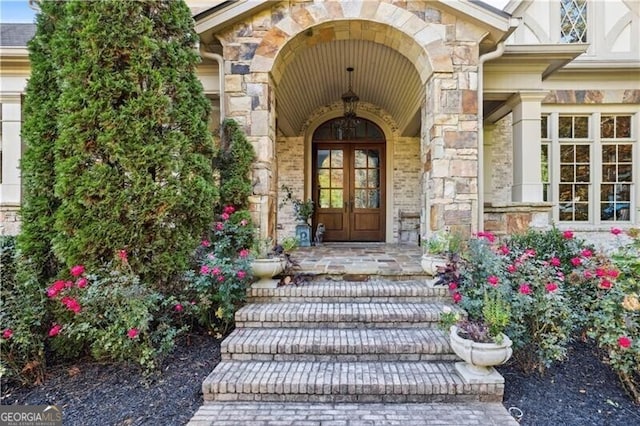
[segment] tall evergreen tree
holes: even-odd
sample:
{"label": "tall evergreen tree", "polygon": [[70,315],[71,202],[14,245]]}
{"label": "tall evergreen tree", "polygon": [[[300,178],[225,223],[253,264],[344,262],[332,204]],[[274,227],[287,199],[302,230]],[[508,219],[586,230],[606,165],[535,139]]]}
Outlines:
{"label": "tall evergreen tree", "polygon": [[212,175],[213,142],[207,128],[209,105],[194,71],[200,58],[194,49],[197,39],[189,9],[183,1],[148,0],[140,1],[105,0],[92,2],[72,0],[66,3],[65,27],[57,33],[53,50],[54,62],[59,64],[60,97],[58,104],[58,137],[55,144],[55,195],[62,201],[55,213],[55,235],[53,239],[55,254],[67,265],[84,264],[90,267],[100,266],[112,259],[118,250],[127,250],[131,267],[146,281],[158,286],[185,269],[190,255],[198,240],[211,221],[216,193]]}

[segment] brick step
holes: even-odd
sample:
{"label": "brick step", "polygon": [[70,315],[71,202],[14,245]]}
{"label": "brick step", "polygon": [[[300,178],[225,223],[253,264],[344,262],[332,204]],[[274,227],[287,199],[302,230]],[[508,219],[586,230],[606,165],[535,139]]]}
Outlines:
{"label": "brick step", "polygon": [[226,402],[216,401],[204,403],[186,426],[236,426],[240,424],[325,425],[333,424],[338,425],[356,424],[367,425],[379,424],[410,425],[414,426],[433,425],[459,426],[464,425],[483,425],[517,426],[518,422],[511,416],[501,403],[426,403],[422,404],[408,403],[387,404],[383,403],[312,403]]}
{"label": "brick step", "polygon": [[222,360],[297,361],[394,361],[458,360],[452,352],[448,340],[448,334],[438,329],[322,329],[316,328],[302,329],[282,328],[278,329],[256,328],[236,328],[221,344]]}
{"label": "brick step", "polygon": [[417,302],[450,301],[448,290],[443,287],[431,287],[431,281],[424,280],[394,281],[377,279],[373,281],[359,282],[337,281],[312,281],[298,286],[292,285],[280,287],[273,289],[248,289],[248,300],[252,303],[277,302],[300,302],[323,303],[336,302],[340,303],[351,302],[355,303],[374,302]]}
{"label": "brick step", "polygon": [[235,315],[236,328],[337,328],[431,328],[436,327],[444,307],[447,303],[440,302],[422,303],[279,303],[256,303],[248,305],[238,310]]}
{"label": "brick step", "polygon": [[236,401],[341,402],[469,402],[474,401],[501,402],[504,391],[504,380],[497,383],[466,383],[456,374],[454,363],[427,362],[324,362],[222,361],[202,383],[204,400]]}

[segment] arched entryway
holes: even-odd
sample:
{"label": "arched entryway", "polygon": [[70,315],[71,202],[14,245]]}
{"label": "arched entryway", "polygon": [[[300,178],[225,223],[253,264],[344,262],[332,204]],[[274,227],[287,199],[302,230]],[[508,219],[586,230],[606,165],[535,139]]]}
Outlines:
{"label": "arched entryway", "polygon": [[359,119],[355,126],[346,129],[340,125],[342,120],[338,118],[326,122],[317,128],[312,137],[312,193],[316,208],[314,220],[315,227],[321,224],[325,227],[324,241],[384,241],[385,236],[386,182],[386,142],[383,131],[374,123],[365,119]]}

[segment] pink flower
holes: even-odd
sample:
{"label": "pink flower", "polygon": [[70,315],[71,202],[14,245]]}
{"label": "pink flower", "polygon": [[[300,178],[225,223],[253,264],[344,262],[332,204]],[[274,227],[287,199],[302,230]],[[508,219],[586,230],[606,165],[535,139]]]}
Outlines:
{"label": "pink flower", "polygon": [[2,338],[6,340],[10,339],[11,338],[13,334],[13,330],[9,328],[7,328],[3,330],[2,334]]}
{"label": "pink flower", "polygon": [[130,339],[135,339],[139,334],[139,330],[136,328],[132,328],[128,330],[127,335]]}
{"label": "pink flower", "polygon": [[245,219],[244,219],[240,221],[240,225],[242,226],[246,226],[248,223],[249,222]]}
{"label": "pink flower", "polygon": [[612,285],[613,285],[612,282],[606,279],[602,279],[599,284],[599,287],[602,289],[611,289]]}
{"label": "pink flower", "polygon": [[482,231],[477,233],[477,237],[487,239],[490,243],[494,243],[495,241],[495,236],[490,232],[482,232]]}
{"label": "pink flower", "polygon": [[510,252],[509,248],[505,245],[502,245],[499,249],[500,253],[504,255],[508,255]]}
{"label": "pink flower", "polygon": [[214,275],[219,275],[221,273],[221,269],[220,268],[216,266],[217,267],[215,267],[211,269],[211,274]]}
{"label": "pink flower", "polygon": [[592,257],[593,253],[591,250],[587,249],[584,249],[581,251],[581,255],[586,258]]}
{"label": "pink flower", "polygon": [[584,278],[587,279],[591,279],[595,276],[594,275],[592,272],[587,270],[587,271],[584,272]]}
{"label": "pink flower", "polygon": [[209,247],[210,245],[210,241],[209,241],[205,239],[201,241],[201,246],[205,247]]}
{"label": "pink flower", "polygon": [[448,287],[449,287],[449,290],[456,290],[458,288],[458,284],[455,282],[451,282]]}
{"label": "pink flower", "polygon": [[536,255],[536,251],[533,249],[526,249],[524,253],[526,256],[531,257],[535,257]]}
{"label": "pink flower", "polygon": [[234,206],[232,205],[228,205],[224,207],[223,212],[229,215],[233,214],[236,210]]}
{"label": "pink flower", "polygon": [[71,281],[66,281],[64,284],[65,288],[72,288],[73,286],[73,282]]}
{"label": "pink flower", "polygon": [[632,343],[632,339],[626,336],[622,336],[618,338],[618,343],[620,347],[624,348],[628,348],[630,347]]}
{"label": "pink flower", "polygon": [[244,248],[240,250],[238,254],[240,258],[244,258],[248,257],[250,252],[249,251],[249,250]]}
{"label": "pink flower", "polygon": [[568,239],[573,239],[574,235],[572,231],[568,230],[563,232],[563,238]]}
{"label": "pink flower", "polygon": [[528,295],[532,293],[532,291],[530,287],[527,283],[522,283],[519,288],[519,292],[524,295]]}
{"label": "pink flower", "polygon": [[216,230],[218,231],[222,231],[224,228],[224,224],[220,222],[216,222],[215,227]]}
{"label": "pink flower", "polygon": [[75,265],[77,266],[73,266],[70,271],[72,276],[74,277],[78,277],[84,273],[85,271],[85,267],[82,265]]}
{"label": "pink flower", "polygon": [[596,268],[595,275],[600,278],[606,275],[606,270],[603,268]]}
{"label": "pink flower", "polygon": [[550,282],[548,283],[547,283],[545,287],[546,291],[551,293],[552,292],[556,291],[558,289],[558,285],[556,283]]}
{"label": "pink flower", "polygon": [[494,287],[497,287],[499,282],[499,278],[493,275],[492,275],[487,278],[488,283]]}
{"label": "pink flower", "polygon": [[230,216],[226,213],[222,213],[221,215],[221,219],[224,221],[228,220]]}
{"label": "pink flower", "polygon": [[50,329],[48,333],[49,338],[50,337],[54,337],[57,336],[60,332],[62,328],[62,326],[54,323]]}
{"label": "pink flower", "polygon": [[219,275],[217,279],[218,282],[223,282],[225,279],[224,275]]}
{"label": "pink flower", "polygon": [[174,310],[177,312],[182,312],[183,310],[184,309],[182,304],[179,303],[174,306]]}
{"label": "pink flower", "polygon": [[245,278],[246,274],[246,272],[242,270],[239,270],[237,273],[238,278],[243,279]]}
{"label": "pink flower", "polygon": [[622,230],[618,228],[613,227],[612,229],[611,227],[611,232],[612,234],[617,236],[618,235],[622,233]]}
{"label": "pink flower", "polygon": [[606,275],[611,278],[616,279],[619,275],[619,271],[615,269],[611,269],[606,271]]}
{"label": "pink flower", "polygon": [[76,281],[76,286],[79,288],[84,288],[87,286],[88,282],[88,281],[86,278],[82,277]]}
{"label": "pink flower", "polygon": [[119,250],[118,252],[118,256],[122,262],[127,262],[128,258],[128,254],[126,250]]}
{"label": "pink flower", "polygon": [[511,264],[507,266],[507,271],[510,273],[515,273],[517,270],[517,266],[513,264]]}
{"label": "pink flower", "polygon": [[462,300],[462,296],[459,292],[455,292],[452,297],[453,297],[453,299],[454,303],[458,303]]}
{"label": "pink flower", "polygon": [[200,270],[200,274],[203,275],[209,274],[211,270],[210,269],[208,265],[202,265]]}
{"label": "pink flower", "polygon": [[582,264],[582,260],[580,258],[576,257],[575,257],[570,260],[572,261],[570,261],[573,266],[576,267]]}
{"label": "pink flower", "polygon": [[65,287],[65,282],[61,280],[58,280],[47,289],[47,296],[51,298],[52,298],[58,295]]}
{"label": "pink flower", "polygon": [[81,311],[81,307],[79,303],[75,299],[71,297],[66,296],[61,299],[61,303],[67,307],[67,309],[77,314]]}
{"label": "pink flower", "polygon": [[555,267],[559,267],[561,264],[561,263],[560,259],[556,257],[552,257],[549,262],[550,262],[551,265]]}
{"label": "pink flower", "polygon": [[556,275],[557,277],[560,281],[564,281],[565,277],[564,273],[562,271],[558,271]]}

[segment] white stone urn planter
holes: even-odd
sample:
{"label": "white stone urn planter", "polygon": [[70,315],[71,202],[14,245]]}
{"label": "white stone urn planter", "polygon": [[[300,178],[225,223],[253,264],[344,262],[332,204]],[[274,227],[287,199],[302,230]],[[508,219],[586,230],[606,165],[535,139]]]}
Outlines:
{"label": "white stone urn planter", "polygon": [[444,268],[447,263],[447,259],[440,255],[426,253],[422,256],[421,260],[421,264],[423,271],[427,274],[434,277],[437,273],[439,267]]}
{"label": "white stone urn planter", "polygon": [[463,379],[469,383],[503,383],[505,379],[492,367],[503,364],[511,358],[512,352],[512,342],[509,337],[503,334],[503,339],[500,344],[494,343],[477,343],[472,340],[461,337],[458,333],[458,327],[454,324],[450,329],[450,344],[452,349],[456,355],[465,361],[454,364],[458,373]]}
{"label": "white stone urn planter", "polygon": [[254,259],[251,263],[252,275],[260,279],[252,284],[252,288],[276,288],[279,280],[271,279],[285,270],[285,261],[276,257],[274,258],[268,258]]}

